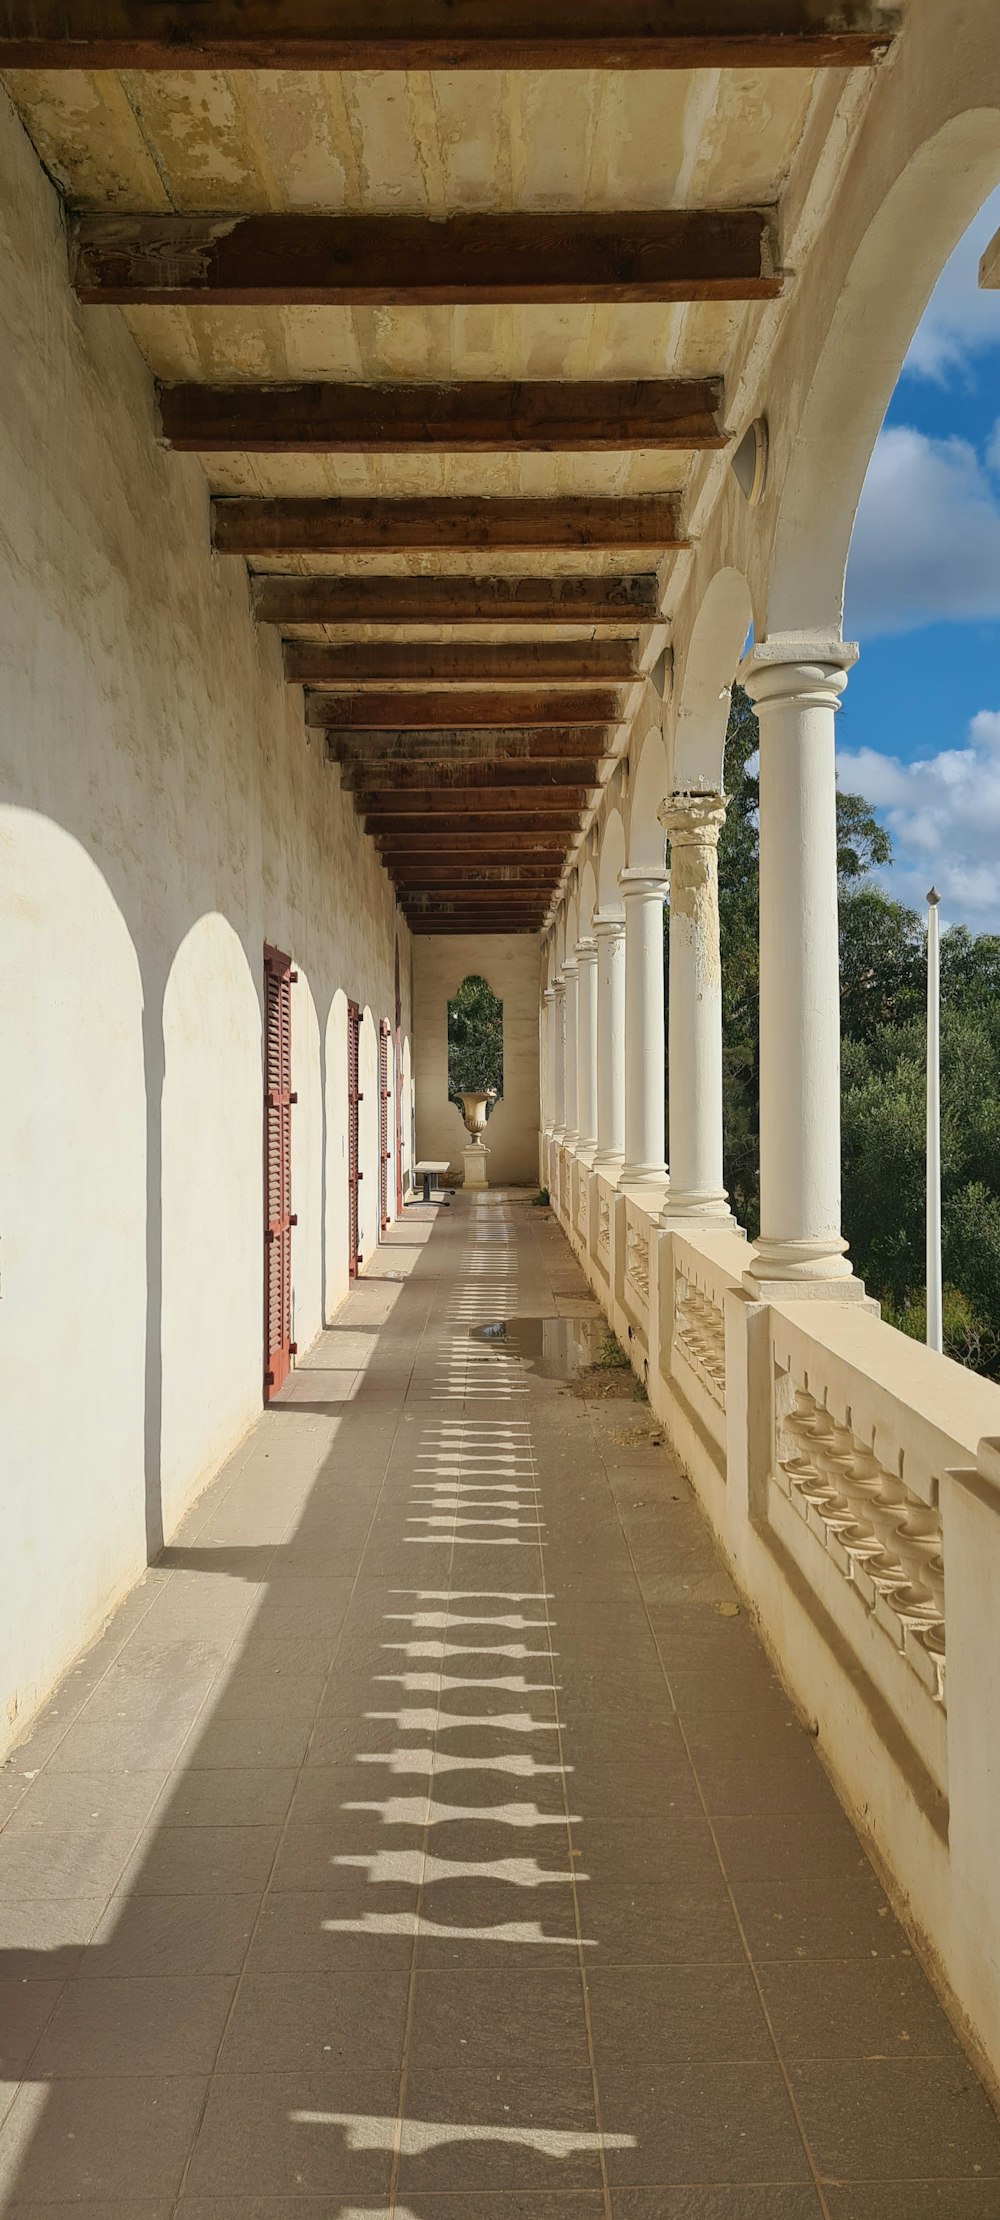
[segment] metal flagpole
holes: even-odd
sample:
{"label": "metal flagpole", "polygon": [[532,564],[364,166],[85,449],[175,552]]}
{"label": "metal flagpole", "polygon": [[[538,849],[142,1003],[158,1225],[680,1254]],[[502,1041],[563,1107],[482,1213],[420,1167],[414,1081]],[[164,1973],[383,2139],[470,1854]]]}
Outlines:
{"label": "metal flagpole", "polygon": [[927,894],[927,1079],[926,1108],[926,1343],[940,1353],[943,1347],[942,1318],[941,1165],[940,1125],[940,962],[939,895],[933,886]]}

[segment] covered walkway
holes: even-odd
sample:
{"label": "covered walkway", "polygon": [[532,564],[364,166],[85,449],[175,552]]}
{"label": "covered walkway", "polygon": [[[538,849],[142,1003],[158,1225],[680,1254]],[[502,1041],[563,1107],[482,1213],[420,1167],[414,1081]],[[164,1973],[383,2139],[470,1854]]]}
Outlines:
{"label": "covered walkway", "polygon": [[991,2220],[1000,2210],[1000,2131],[735,1597],[691,1495],[643,1403],[585,1398],[560,1373],[596,1307],[556,1225],[519,1194],[407,1210],[336,1319],[4,1770],[0,1882],[4,2121],[0,2134],[1,2210],[130,2220],[594,2220]]}

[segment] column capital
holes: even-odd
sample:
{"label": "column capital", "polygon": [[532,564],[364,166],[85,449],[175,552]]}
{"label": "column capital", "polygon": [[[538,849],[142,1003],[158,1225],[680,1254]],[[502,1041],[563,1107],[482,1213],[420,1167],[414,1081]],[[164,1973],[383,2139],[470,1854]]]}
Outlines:
{"label": "column capital", "polygon": [[632,898],[664,899],[669,878],[665,867],[635,867],[627,866],[619,873],[618,882],[625,900]]}
{"label": "column capital", "polygon": [[556,998],[556,989],[553,985],[544,989],[542,995],[542,999],[545,1004],[552,1004]]}
{"label": "column capital", "polygon": [[658,819],[666,834],[672,850],[683,846],[716,847],[726,816],[727,798],[717,791],[692,791],[674,793],[663,800],[658,811]]}
{"label": "column capital", "polygon": [[565,995],[565,981],[561,972],[557,974],[550,991],[556,1000]]}
{"label": "column capital", "polygon": [[620,940],[625,936],[625,920],[624,913],[616,914],[596,912],[593,921],[594,933],[597,940]]}
{"label": "column capital", "polygon": [[739,666],[737,677],[755,704],[790,703],[836,708],[846,685],[848,671],[858,659],[859,647],[836,639],[793,634],[753,644]]}
{"label": "column capital", "polygon": [[571,980],[576,978],[578,971],[578,964],[574,955],[566,959],[561,967],[560,975],[564,986]]}
{"label": "column capital", "polygon": [[575,945],[575,952],[579,964],[597,960],[597,940],[590,936],[580,936]]}

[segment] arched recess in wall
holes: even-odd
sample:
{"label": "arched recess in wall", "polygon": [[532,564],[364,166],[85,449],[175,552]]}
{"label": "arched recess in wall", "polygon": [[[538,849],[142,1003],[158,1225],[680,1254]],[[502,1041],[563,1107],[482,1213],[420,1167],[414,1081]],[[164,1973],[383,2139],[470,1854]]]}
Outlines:
{"label": "arched recess in wall", "polygon": [[678,676],[677,713],[669,755],[670,792],[682,793],[691,791],[722,792],[726,735],[734,677],[753,617],[749,585],[741,572],[729,567],[714,575],[695,618],[684,663]]}
{"label": "arched recess in wall", "polygon": [[0,1699],[8,1722],[31,1711],[66,1663],[67,1628],[83,1642],[146,1560],[143,1484],[146,1287],[146,1133],[142,983],[136,947],[104,876],[79,841],[40,813],[0,806],[0,907],[5,921],[0,976],[0,1065],[6,1076],[0,1190],[4,1283],[0,1408],[3,1415],[3,1545],[0,1549]]}
{"label": "arched recess in wall", "polygon": [[359,1113],[359,1167],[361,1174],[359,1189],[358,1214],[361,1261],[367,1264],[373,1257],[380,1238],[378,1160],[379,1094],[378,1057],[378,1018],[369,1004],[362,1006],[359,1042],[359,1079],[361,1098]]}
{"label": "arched recess in wall", "polygon": [[347,1098],[348,1094],[347,993],[338,987],[332,996],[325,1027],[326,1151],[325,1195],[325,1320],[330,1323],[349,1289],[348,1248]]}
{"label": "arched recess in wall", "polygon": [[1000,107],[971,109],[948,120],[914,152],[885,195],[863,235],[840,290],[797,429],[791,463],[781,490],[767,602],[767,635],[800,632],[838,637],[842,623],[846,565],[860,495],[877,436],[917,324],[944,264],[1000,177]]}
{"label": "arched recess in wall", "polygon": [[324,1285],[323,1221],[324,1211],[324,1082],[320,1024],[311,984],[301,963],[297,962],[291,1002],[292,1087],[298,1098],[291,1112],[291,1208],[297,1219],[291,1238],[292,1339],[303,1353],[323,1324]]}
{"label": "arched recess in wall", "polygon": [[624,828],[620,812],[615,808],[609,813],[603,828],[599,858],[598,883],[599,905],[601,915],[609,917],[620,917],[624,914],[619,875],[625,867],[626,848]]}
{"label": "arched recess in wall", "polygon": [[658,810],[668,791],[668,770],[665,743],[657,725],[646,734],[630,785],[628,808],[628,868],[662,871],[664,866],[665,836],[658,819]]}
{"label": "arched recess in wall", "polygon": [[241,939],[223,915],[209,911],[190,928],[177,950],[167,979],[163,1004],[164,1071],[161,1115],[162,1247],[162,1498],[166,1535],[201,1475],[209,1476],[260,1409],[263,1360],[262,979],[253,977]]}

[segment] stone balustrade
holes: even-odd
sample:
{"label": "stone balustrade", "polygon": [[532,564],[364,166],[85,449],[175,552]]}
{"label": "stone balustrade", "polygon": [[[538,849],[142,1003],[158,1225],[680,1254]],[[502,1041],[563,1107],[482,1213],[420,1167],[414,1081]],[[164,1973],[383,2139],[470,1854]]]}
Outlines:
{"label": "stone balustrade", "polygon": [[852,1300],[834,1299],[823,1285],[785,1300],[754,1268],[760,1254],[732,1224],[659,1212],[553,1138],[545,1144],[556,1213],[687,1471],[797,1710],[815,1726],[820,1752],[915,1936],[993,2071],[1000,2077],[1000,1893],[996,1881],[1000,1820],[1000,1760],[993,1727],[1000,1695],[1000,1388],[897,1333],[855,1286]]}

